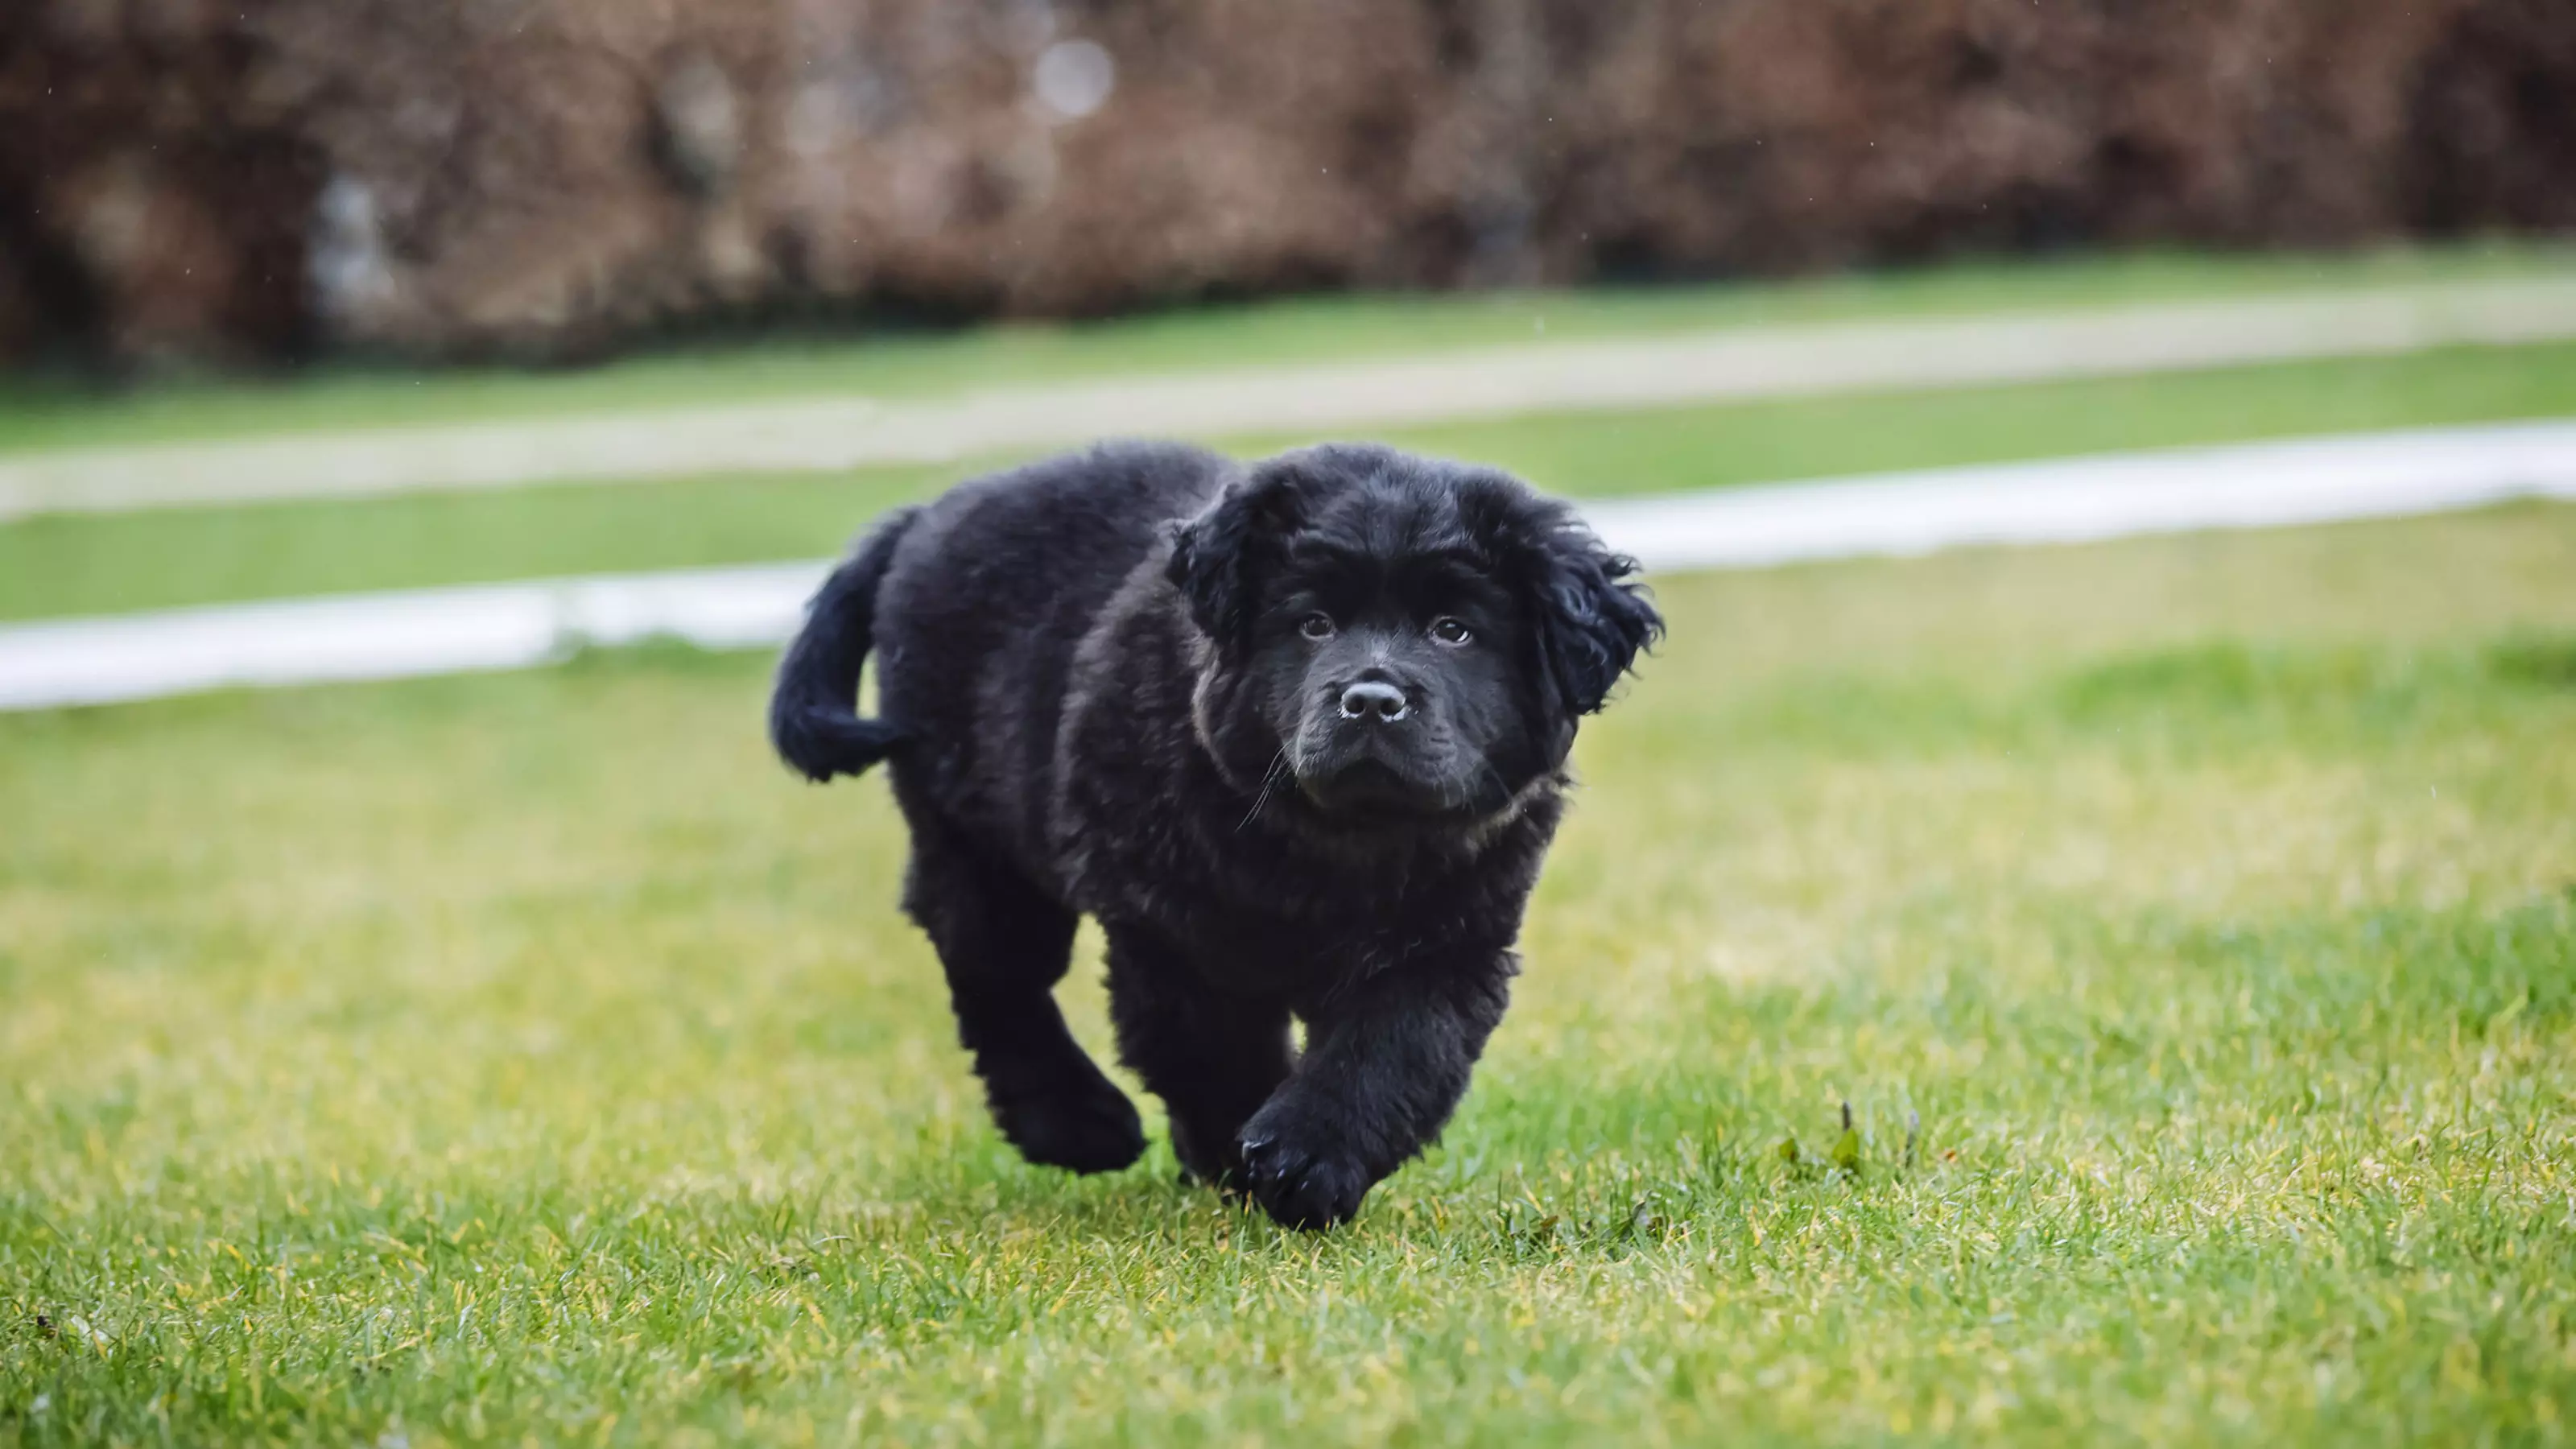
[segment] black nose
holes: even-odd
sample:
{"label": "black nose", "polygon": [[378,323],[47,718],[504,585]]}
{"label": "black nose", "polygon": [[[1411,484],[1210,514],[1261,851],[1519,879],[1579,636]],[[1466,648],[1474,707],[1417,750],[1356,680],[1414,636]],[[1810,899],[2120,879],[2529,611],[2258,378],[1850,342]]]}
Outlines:
{"label": "black nose", "polygon": [[1393,684],[1377,681],[1364,681],[1347,686],[1340,697],[1340,713],[1347,719],[1373,718],[1390,724],[1408,716],[1410,705],[1405,693]]}

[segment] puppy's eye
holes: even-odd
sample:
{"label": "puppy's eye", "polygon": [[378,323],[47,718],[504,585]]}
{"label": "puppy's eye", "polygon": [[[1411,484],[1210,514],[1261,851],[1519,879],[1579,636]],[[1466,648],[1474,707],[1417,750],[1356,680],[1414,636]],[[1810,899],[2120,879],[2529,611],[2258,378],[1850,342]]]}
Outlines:
{"label": "puppy's eye", "polygon": [[1445,644],[1460,645],[1467,643],[1472,637],[1471,631],[1463,622],[1455,618],[1445,617],[1435,621],[1431,629],[1432,637]]}
{"label": "puppy's eye", "polygon": [[1335,625],[1330,617],[1320,612],[1307,615],[1300,623],[1299,628],[1301,634],[1309,640],[1320,641],[1331,638],[1335,632]]}

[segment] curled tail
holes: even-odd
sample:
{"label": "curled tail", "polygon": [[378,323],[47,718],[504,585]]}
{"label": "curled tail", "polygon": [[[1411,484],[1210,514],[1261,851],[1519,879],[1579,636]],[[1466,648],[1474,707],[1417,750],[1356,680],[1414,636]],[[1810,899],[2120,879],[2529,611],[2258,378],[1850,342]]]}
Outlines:
{"label": "curled tail", "polygon": [[770,735],[775,750],[789,766],[818,783],[839,774],[856,775],[882,760],[904,736],[899,726],[887,720],[861,718],[856,711],[857,686],[871,643],[876,594],[898,544],[919,513],[909,507],[892,514],[865,539],[852,557],[833,572],[811,603],[806,621],[780,663],[770,709]]}

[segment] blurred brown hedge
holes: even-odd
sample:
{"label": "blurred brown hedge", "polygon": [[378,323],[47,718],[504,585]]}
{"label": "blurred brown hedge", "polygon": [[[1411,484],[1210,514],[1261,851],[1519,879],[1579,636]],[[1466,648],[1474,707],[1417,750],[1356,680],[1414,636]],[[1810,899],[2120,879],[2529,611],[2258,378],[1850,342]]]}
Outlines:
{"label": "blurred brown hedge", "polygon": [[[2576,3],[2563,0],[1852,0],[1094,0],[12,0],[0,6],[0,354],[63,346],[126,359],[266,356],[346,343],[426,354],[586,355],[666,325],[846,307],[951,315],[1095,313],[1160,301],[1326,286],[1440,287],[1778,272],[1960,252],[2147,241],[2328,245],[2409,233],[2576,226]],[[1046,101],[1047,65],[1096,83],[1099,50],[1115,65],[1104,103]]]}

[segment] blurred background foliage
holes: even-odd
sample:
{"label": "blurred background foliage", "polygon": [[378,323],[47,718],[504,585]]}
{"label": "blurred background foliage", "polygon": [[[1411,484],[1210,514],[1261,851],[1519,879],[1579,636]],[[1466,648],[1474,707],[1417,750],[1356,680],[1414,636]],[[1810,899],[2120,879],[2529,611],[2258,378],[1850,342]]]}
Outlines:
{"label": "blurred background foliage", "polygon": [[2576,222],[2576,15],[2563,0],[2050,0],[1088,0],[14,0],[0,7],[0,358],[136,365],[359,354],[585,360],[670,331],[815,322],[1074,316],[1290,291],[1530,286],[1785,274],[1955,256],[2149,244],[2327,247],[2410,236],[2562,229]]}

